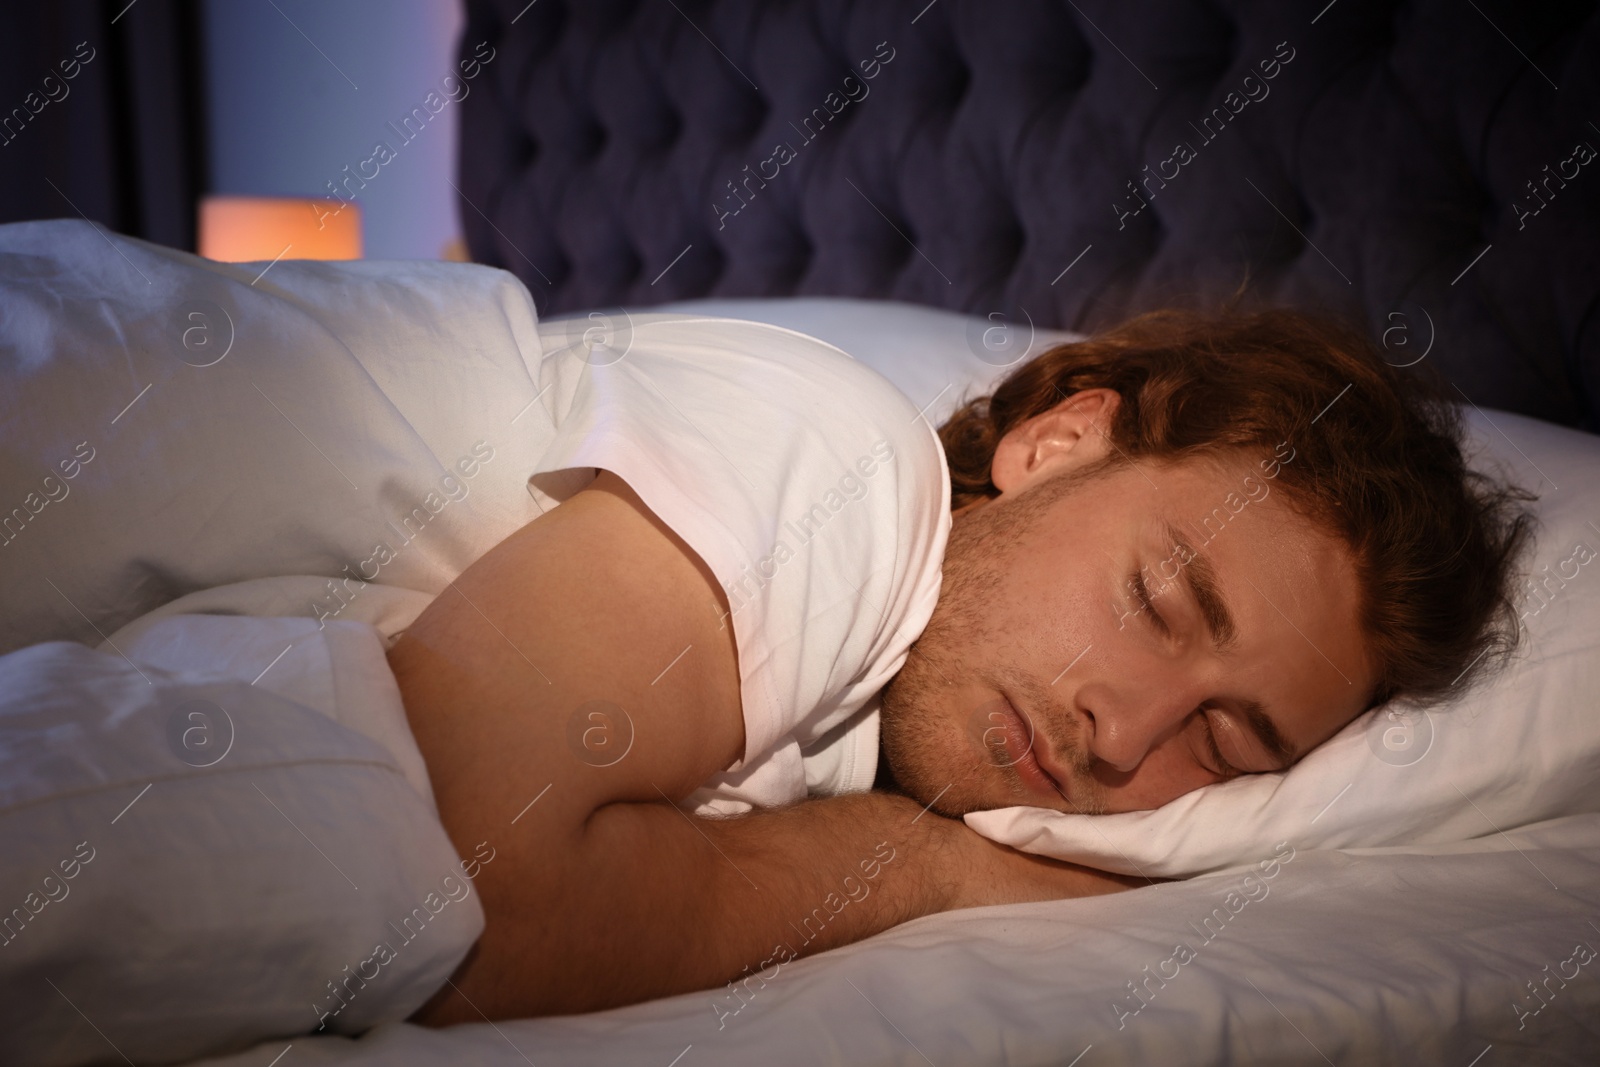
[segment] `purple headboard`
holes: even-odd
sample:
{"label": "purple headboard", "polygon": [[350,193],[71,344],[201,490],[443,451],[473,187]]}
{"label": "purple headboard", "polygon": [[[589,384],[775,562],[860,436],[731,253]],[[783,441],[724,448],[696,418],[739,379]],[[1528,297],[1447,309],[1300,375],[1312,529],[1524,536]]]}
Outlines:
{"label": "purple headboard", "polygon": [[485,40],[495,50],[462,108],[461,213],[473,258],[514,271],[532,290],[541,313],[707,296],[839,295],[889,298],[1087,331],[1156,305],[1213,305],[1244,287],[1244,302],[1320,306],[1365,322],[1396,364],[1429,358],[1474,402],[1594,428],[1600,415],[1600,144],[1600,2],[1506,0],[905,0],[850,4],[838,0],[468,0],[463,57]]}

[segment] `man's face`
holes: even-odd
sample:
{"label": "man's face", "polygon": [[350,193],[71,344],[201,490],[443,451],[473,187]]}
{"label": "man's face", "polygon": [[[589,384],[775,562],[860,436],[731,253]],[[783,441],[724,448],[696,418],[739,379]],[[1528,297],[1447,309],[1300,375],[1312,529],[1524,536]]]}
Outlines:
{"label": "man's face", "polygon": [[1095,814],[1155,808],[1196,788],[1244,773],[1279,770],[1332,735],[1366,708],[1373,681],[1357,619],[1359,588],[1350,552],[1335,537],[1290,509],[1268,473],[1292,451],[1292,441],[1274,456],[1103,465],[1115,448],[1104,433],[1118,398],[1107,390],[1091,390],[1012,430],[997,448],[992,477],[1001,495],[957,512],[944,562],[944,584],[933,618],[884,694],[882,733],[886,756],[901,788],[945,815],[1020,804]]}

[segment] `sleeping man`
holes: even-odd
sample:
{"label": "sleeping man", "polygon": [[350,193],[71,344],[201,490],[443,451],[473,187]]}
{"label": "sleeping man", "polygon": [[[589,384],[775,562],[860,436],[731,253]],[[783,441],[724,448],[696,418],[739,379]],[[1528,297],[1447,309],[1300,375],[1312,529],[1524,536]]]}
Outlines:
{"label": "sleeping man", "polygon": [[1454,694],[1515,641],[1507,575],[1527,527],[1513,494],[1466,469],[1454,410],[1342,328],[1283,311],[1209,318],[1162,312],[1036,357],[935,430],[898,390],[830,346],[774,326],[671,316],[646,316],[616,348],[587,339],[546,354],[540,374],[543,457],[529,485],[546,512],[475,561],[410,627],[388,653],[449,834],[463,856],[487,841],[499,858],[478,877],[487,926],[450,984],[417,1015],[428,1024],[594,1010],[712,986],[942,910],[1114,892],[1141,881],[1027,855],[981,838],[958,819],[971,810],[1027,805],[1092,814],[1148,809],[1237,775],[1282,771],[1378,702]]}

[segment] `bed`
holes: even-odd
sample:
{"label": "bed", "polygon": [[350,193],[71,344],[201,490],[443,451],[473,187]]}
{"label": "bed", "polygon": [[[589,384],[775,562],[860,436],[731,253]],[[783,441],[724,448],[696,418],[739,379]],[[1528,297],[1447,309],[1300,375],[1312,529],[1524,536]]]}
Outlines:
{"label": "bed", "polygon": [[[0,889],[38,913],[5,933],[7,1063],[141,1062],[508,1063],[1088,1063],[1589,1061],[1600,1003],[1587,952],[1600,941],[1600,814],[1593,811],[1600,742],[1588,696],[1599,682],[1600,596],[1577,581],[1534,620],[1536,654],[1503,685],[1435,717],[1426,748],[1382,741],[1395,726],[1367,716],[1271,785],[1276,824],[1251,828],[1262,862],[1193,857],[1218,809],[1189,818],[1196,844],[1164,857],[1208,873],[1105,898],[944,914],[714,990],[579,1018],[508,1021],[433,1032],[397,1021],[442,979],[482,926],[468,883],[475,857],[457,857],[444,836],[381,649],[456,572],[537,510],[518,473],[534,459],[515,422],[538,396],[537,365],[595,318],[537,320],[528,290],[498,269],[450,264],[280,264],[257,285],[258,265],[217,265],[65,220],[4,228],[5,319],[46,357],[18,366],[4,405],[8,470],[46,471],[83,438],[93,449],[6,548],[0,691],[0,834],[10,858]],[[974,355],[967,338],[989,320],[904,304],[812,298],[677,305],[678,312],[763,318],[842,340],[937,417],[1003,370]],[[1579,507],[1543,513],[1561,539],[1600,493],[1600,440],[1509,413],[1488,411],[1473,430],[1527,481],[1548,475]],[[386,996],[331,1001],[323,982],[373,963],[370,946],[398,919],[407,937]],[[1161,875],[1158,834],[1102,819],[1118,846]],[[1440,768],[1467,800],[1433,812],[1418,774]],[[1191,795],[1236,817],[1241,797],[1214,787]],[[375,533],[398,547],[392,559],[372,552]]]}
{"label": "bed", "polygon": [[[33,684],[78,725],[66,739],[0,716],[0,837],[43,862],[0,878],[6,906],[66,868],[80,835],[100,849],[0,952],[39,954],[7,974],[0,1029],[61,1063],[692,1064],[1591,1063],[1600,1037],[1600,749],[1593,695],[1600,680],[1600,589],[1582,566],[1531,624],[1536,651],[1504,687],[1430,720],[1426,747],[1387,742],[1400,720],[1362,720],[1281,781],[1257,860],[1174,848],[1200,875],[1103,898],[940,914],[726,988],[585,1016],[422,1030],[358,999],[330,1033],[314,1034],[315,989],[248,986],[251,959],[320,980],[356,958],[375,909],[348,906],[339,877],[384,894],[378,914],[402,915],[456,858],[429,826],[427,782],[374,652],[477,554],[538,511],[514,470],[532,457],[515,432],[545,354],[589,328],[621,329],[645,309],[759,319],[823,337],[886,375],[935,421],[1038,347],[1150,305],[1217,300],[1251,278],[1244,300],[1316,302],[1364,319],[1396,363],[1434,359],[1465,394],[1478,455],[1542,492],[1546,532],[1533,562],[1561,565],[1574,538],[1600,545],[1600,440],[1568,427],[1596,425],[1597,199],[1575,179],[1534,218],[1516,212],[1525,159],[1547,162],[1594,97],[1600,30],[1592,3],[1520,12],[1344,2],[1298,10],[1163,3],[1159,19],[1104,5],[783,5],[469,4],[465,42],[492,42],[491,85],[463,105],[462,212],[477,265],[219,266],[66,222],[6,227],[6,492],[41,501],[4,549],[0,696]],[[1274,57],[1273,89],[1142,208],[1122,186],[1166,158],[1170,123],[1201,114]],[[437,910],[430,937],[401,956],[412,994],[435,986],[475,927],[470,894]],[[375,529],[432,492],[426,529],[367,576]],[[1448,819],[1407,788],[1476,750],[1500,776],[1461,769]],[[819,105],[835,120],[781,164],[766,141]],[[1149,820],[1109,830],[1148,869],[1170,827]],[[1068,827],[1016,825],[1017,843],[1095,851]],[[168,870],[141,870],[140,842],[193,849]],[[1204,791],[1190,817],[1232,810],[1240,795]],[[45,750],[65,767],[56,778],[15,772]],[[1544,771],[1561,784],[1531,800],[1514,786]],[[50,968],[56,938],[72,941],[73,968]],[[354,598],[342,578],[352,564],[369,584]],[[771,158],[781,178],[741,184]],[[1356,130],[1371,149],[1341,155]]]}

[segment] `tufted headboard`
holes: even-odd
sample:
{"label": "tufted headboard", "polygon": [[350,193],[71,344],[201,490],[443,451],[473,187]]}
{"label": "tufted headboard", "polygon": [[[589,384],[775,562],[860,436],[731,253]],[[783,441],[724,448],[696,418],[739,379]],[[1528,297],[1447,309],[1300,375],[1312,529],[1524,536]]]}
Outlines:
{"label": "tufted headboard", "polygon": [[1431,359],[1471,401],[1594,429],[1600,412],[1600,0],[650,0],[468,0],[462,56],[489,57],[462,108],[461,215],[473,258],[517,273],[543,313],[709,296],[846,295],[900,300],[1089,331],[1151,307],[1280,304],[1323,307],[1365,323],[1396,365]]}

